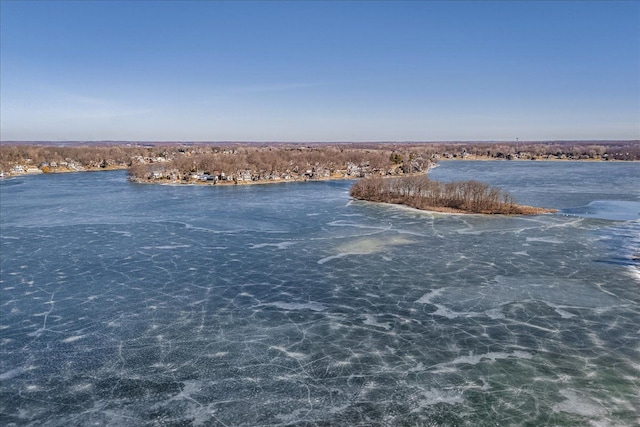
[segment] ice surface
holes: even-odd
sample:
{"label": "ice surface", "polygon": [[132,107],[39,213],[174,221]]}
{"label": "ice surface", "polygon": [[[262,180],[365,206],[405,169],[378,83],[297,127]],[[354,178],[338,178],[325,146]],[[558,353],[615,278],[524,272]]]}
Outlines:
{"label": "ice surface", "polygon": [[[360,238],[339,243],[334,250],[338,254],[325,257],[317,261],[318,264],[323,264],[334,259],[342,258],[351,255],[363,255],[384,252],[392,246],[409,244],[414,243],[414,241],[398,236],[387,236],[383,237],[374,237]],[[351,224],[351,226],[358,228],[368,228],[358,224]]]}
{"label": "ice surface", "polygon": [[600,405],[588,398],[581,397],[579,394],[571,390],[561,390],[560,393],[565,400],[553,406],[554,411],[561,411],[580,415],[588,418],[593,421],[595,417],[599,417],[606,414],[606,409]]}
{"label": "ice surface", "polygon": [[[392,206],[347,201],[350,182],[337,181],[279,186],[205,187],[162,187],[128,184],[123,173],[43,175],[0,182],[0,425],[237,425],[634,425],[640,417],[640,336],[638,263],[632,258],[640,243],[640,221],[558,214],[529,217],[431,215]],[[614,163],[447,162],[433,171],[441,179],[479,179],[512,191],[521,203],[569,209],[604,200],[637,201],[638,164]]]}
{"label": "ice surface", "polygon": [[583,207],[567,209],[563,210],[563,213],[588,218],[595,218],[620,221],[629,220],[640,220],[640,201],[616,200],[596,200]]}

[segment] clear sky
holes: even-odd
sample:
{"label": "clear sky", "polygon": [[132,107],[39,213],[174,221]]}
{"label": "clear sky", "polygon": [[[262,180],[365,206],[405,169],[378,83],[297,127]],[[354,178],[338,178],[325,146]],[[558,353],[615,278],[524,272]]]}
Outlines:
{"label": "clear sky", "polygon": [[570,1],[338,2],[97,1],[0,1],[0,139],[5,140],[288,141],[404,141],[477,140],[640,139],[640,1]]}

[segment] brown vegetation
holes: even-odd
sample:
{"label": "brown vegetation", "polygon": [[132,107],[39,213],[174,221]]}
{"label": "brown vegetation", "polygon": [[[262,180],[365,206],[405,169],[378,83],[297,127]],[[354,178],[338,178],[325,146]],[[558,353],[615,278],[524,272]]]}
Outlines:
{"label": "brown vegetation", "polygon": [[584,142],[566,141],[553,142],[470,142],[448,143],[408,144],[408,149],[416,151],[427,157],[435,159],[459,159],[530,160],[603,160],[636,161],[640,160],[640,141],[588,141]]}
{"label": "brown vegetation", "polygon": [[429,179],[426,175],[384,179],[376,177],[363,179],[353,185],[350,192],[351,196],[357,199],[378,202],[401,204],[423,210],[462,213],[500,214],[536,214],[554,212],[554,210],[517,205],[509,194],[480,182],[474,181],[443,183]]}
{"label": "brown vegetation", "polygon": [[46,173],[82,170],[125,169],[129,167],[134,156],[146,153],[148,150],[142,147],[113,145],[97,146],[65,146],[45,145],[47,146],[25,144],[13,145],[7,145],[3,144],[0,148],[0,172],[10,173],[14,167],[36,167]]}
{"label": "brown vegetation", "polygon": [[183,181],[204,180],[216,182],[263,181],[285,179],[323,179],[335,177],[363,177],[369,175],[397,175],[425,171],[431,162],[420,157],[405,153],[401,153],[382,147],[363,149],[335,146],[309,147],[244,147],[230,148],[212,147],[194,152],[182,152],[165,162],[135,162],[130,169],[130,177],[137,181],[160,180]]}
{"label": "brown vegetation", "polygon": [[249,169],[251,177],[258,180],[271,176],[293,173],[318,177],[322,174],[344,171],[351,164],[380,175],[416,172],[428,167],[428,163],[444,159],[567,160],[640,160],[640,141],[589,141],[585,142],[524,142],[498,143],[480,142],[412,143],[290,144],[265,144],[125,143],[1,143],[0,148],[0,172],[10,175],[33,167],[50,173],[77,170],[131,169],[133,179],[171,179],[184,180],[185,174],[200,172],[224,172],[225,176],[243,174]]}

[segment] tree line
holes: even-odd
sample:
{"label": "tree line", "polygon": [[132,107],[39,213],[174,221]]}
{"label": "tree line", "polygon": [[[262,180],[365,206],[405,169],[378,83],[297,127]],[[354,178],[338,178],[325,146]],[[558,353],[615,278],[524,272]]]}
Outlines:
{"label": "tree line", "polygon": [[175,155],[167,161],[157,162],[158,161],[134,163],[130,169],[130,174],[133,178],[144,179],[155,173],[156,175],[169,173],[183,177],[191,173],[201,173],[211,175],[231,175],[248,171],[257,178],[277,174],[296,174],[315,173],[321,170],[331,175],[354,168],[360,171],[366,171],[382,175],[388,174],[407,173],[426,170],[430,161],[408,153],[400,153],[384,147],[366,148],[355,148],[335,146],[304,147],[235,147],[231,148],[213,147],[209,150],[198,150]]}
{"label": "tree line", "polygon": [[[14,166],[22,164],[42,165],[46,163],[74,162],[88,169],[97,169],[107,166],[123,168],[133,167],[133,175],[170,166],[180,171],[217,169],[230,170],[245,169],[271,171],[301,169],[310,165],[325,165],[329,168],[339,168],[348,163],[358,164],[369,163],[371,168],[381,170],[394,166],[411,168],[410,164],[419,160],[423,162],[445,159],[509,159],[632,160],[640,160],[640,141],[589,141],[585,142],[491,142],[411,143],[275,144],[171,143],[87,143],[78,145],[49,143],[0,143],[0,171],[7,172]],[[172,163],[172,165],[139,166],[157,163],[158,158]]]}
{"label": "tree line", "polygon": [[147,156],[152,150],[141,146],[108,145],[102,146],[67,146],[23,144],[9,145],[3,143],[0,147],[0,170],[7,171],[17,164],[32,164],[36,166],[53,163],[72,162],[88,168],[109,164],[118,165],[125,168],[131,165],[132,159],[136,156]]}

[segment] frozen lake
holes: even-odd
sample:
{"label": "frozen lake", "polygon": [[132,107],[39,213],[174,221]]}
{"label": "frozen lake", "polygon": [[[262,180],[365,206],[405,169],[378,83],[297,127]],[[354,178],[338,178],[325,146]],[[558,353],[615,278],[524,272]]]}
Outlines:
{"label": "frozen lake", "polygon": [[124,171],[32,176],[0,181],[0,424],[46,426],[99,425],[190,425],[249,426],[312,425],[471,425],[640,425],[640,269],[635,259],[640,249],[640,163],[506,162],[444,162],[429,175],[440,180],[477,179],[511,192],[519,203],[561,209],[557,214],[526,217],[444,215],[349,200],[349,181],[250,186],[155,186],[128,183]]}

